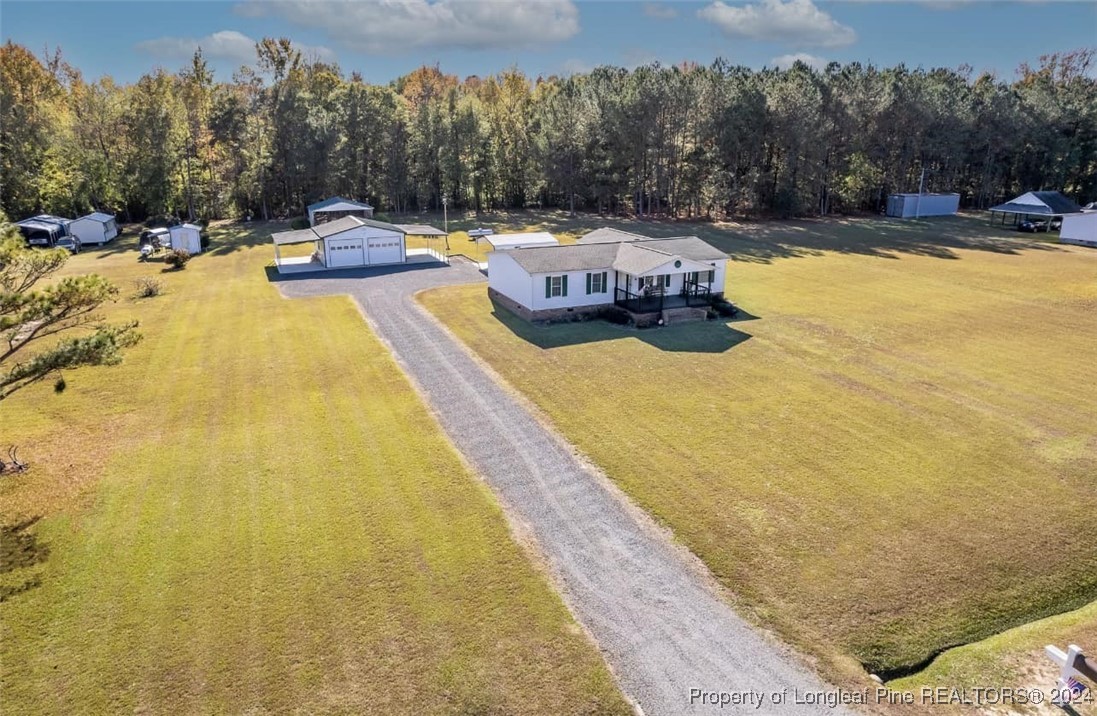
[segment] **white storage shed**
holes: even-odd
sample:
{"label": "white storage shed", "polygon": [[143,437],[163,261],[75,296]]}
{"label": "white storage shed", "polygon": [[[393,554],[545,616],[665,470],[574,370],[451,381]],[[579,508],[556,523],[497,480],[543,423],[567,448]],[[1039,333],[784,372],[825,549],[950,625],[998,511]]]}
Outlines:
{"label": "white storage shed", "polygon": [[1097,211],[1087,211],[1082,213],[1067,214],[1063,216],[1060,232],[1060,242],[1097,247]]}
{"label": "white storage shed", "polygon": [[171,247],[175,250],[184,250],[191,254],[196,254],[201,253],[202,249],[201,244],[201,227],[193,224],[186,223],[173,226],[168,229],[171,239]]}
{"label": "white storage shed", "polygon": [[113,215],[99,212],[94,212],[72,221],[69,227],[70,232],[84,244],[101,244],[106,243],[118,236],[119,232],[116,219]]}
{"label": "white storage shed", "polygon": [[904,193],[889,195],[887,203],[887,216],[906,218],[955,215],[958,211],[960,197],[959,193]]}

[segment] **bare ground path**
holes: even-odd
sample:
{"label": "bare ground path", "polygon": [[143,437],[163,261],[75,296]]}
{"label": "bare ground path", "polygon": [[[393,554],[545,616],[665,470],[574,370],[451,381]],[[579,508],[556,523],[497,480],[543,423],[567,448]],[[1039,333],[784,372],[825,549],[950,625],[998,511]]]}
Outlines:
{"label": "bare ground path", "polygon": [[[362,269],[282,277],[277,284],[286,297],[350,294],[359,304],[369,322],[420,390],[457,448],[493,489],[520,533],[531,536],[570,608],[594,637],[628,697],[647,715],[697,713],[827,713],[826,708],[793,704],[793,694],[829,690],[793,654],[755,630],[729,607],[691,560],[591,467],[584,464],[561,438],[547,427],[455,338],[413,301],[414,293],[427,288],[485,280],[473,264],[455,261],[454,265],[414,264],[388,269]],[[757,703],[719,707],[702,704],[694,691],[726,692]],[[771,693],[788,690],[788,701],[774,705]]]}

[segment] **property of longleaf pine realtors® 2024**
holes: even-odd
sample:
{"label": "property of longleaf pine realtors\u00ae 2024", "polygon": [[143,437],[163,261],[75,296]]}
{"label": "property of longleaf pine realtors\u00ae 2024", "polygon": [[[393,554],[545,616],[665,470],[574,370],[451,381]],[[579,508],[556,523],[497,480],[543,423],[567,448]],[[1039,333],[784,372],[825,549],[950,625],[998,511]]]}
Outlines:
{"label": "property of longleaf pine realtors\u00ae 2024", "polygon": [[689,703],[725,707],[751,707],[758,709],[767,704],[775,706],[792,705],[815,705],[824,706],[884,704],[909,705],[1014,706],[1025,706],[1045,703],[1095,703],[1093,692],[1073,693],[1059,693],[1054,690],[1046,691],[1036,688],[982,687],[957,688],[945,687],[924,687],[916,692],[893,690],[882,686],[857,690],[837,689],[817,691],[807,691],[782,689],[774,691],[718,691],[695,688],[689,691]]}

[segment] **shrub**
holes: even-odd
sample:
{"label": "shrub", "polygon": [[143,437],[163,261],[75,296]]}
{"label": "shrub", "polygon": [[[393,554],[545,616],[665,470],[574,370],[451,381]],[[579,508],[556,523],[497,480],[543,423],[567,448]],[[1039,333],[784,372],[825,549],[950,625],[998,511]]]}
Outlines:
{"label": "shrub", "polygon": [[608,306],[600,311],[600,317],[608,322],[619,325],[628,325],[632,323],[632,315],[626,310],[619,306]]}
{"label": "shrub", "polygon": [[169,252],[165,258],[165,262],[174,269],[179,270],[183,269],[188,261],[191,259],[191,253],[181,249],[177,249]]}
{"label": "shrub", "polygon": [[310,225],[308,219],[305,217],[297,217],[292,219],[290,223],[290,228],[294,230],[308,229]]}
{"label": "shrub", "polygon": [[158,279],[151,277],[142,277],[134,281],[136,288],[136,298],[148,298],[160,295],[163,291],[163,282]]}
{"label": "shrub", "polygon": [[739,313],[739,309],[725,299],[718,299],[713,302],[712,307],[721,317],[734,317]]}
{"label": "shrub", "polygon": [[706,320],[714,320],[719,317],[719,313],[714,308],[710,308],[706,310]]}

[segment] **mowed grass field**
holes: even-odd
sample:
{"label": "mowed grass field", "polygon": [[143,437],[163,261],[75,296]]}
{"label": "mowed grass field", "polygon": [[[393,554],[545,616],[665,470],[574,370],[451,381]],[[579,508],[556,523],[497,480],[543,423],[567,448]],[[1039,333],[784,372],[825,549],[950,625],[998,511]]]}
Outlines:
{"label": "mowed grass field", "polygon": [[849,658],[889,677],[909,672],[942,650],[982,639],[1030,621],[1085,606],[1097,594],[1097,405],[1097,251],[1033,240],[968,217],[904,222],[885,219],[716,226],[680,224],[624,225],[650,235],[698,234],[731,253],[726,294],[746,312],[742,320],[687,324],[645,331],[592,323],[533,327],[490,303],[483,285],[441,289],[421,294],[421,302],[549,418],[639,504],[672,529],[751,613],[806,651],[819,655],[834,678],[855,672]]}
{"label": "mowed grass field", "polygon": [[[516,544],[492,495],[462,463],[386,350],[369,330],[349,298],[286,301],[268,280],[269,232],[259,225],[248,235],[229,227],[213,231],[213,250],[193,259],[184,271],[160,274],[161,263],[138,264],[133,236],[72,258],[65,273],[98,272],[116,280],[126,296],[105,311],[111,320],[139,317],[144,339],[118,367],[68,373],[68,390],[55,396],[48,385],[31,388],[0,404],[3,444],[18,443],[31,472],[0,479],[1,522],[8,527],[41,517],[26,529],[5,531],[0,612],[1,700],[3,713],[630,713],[598,653],[524,551]],[[164,278],[166,294],[142,301],[131,298],[132,280],[145,274]]]}

